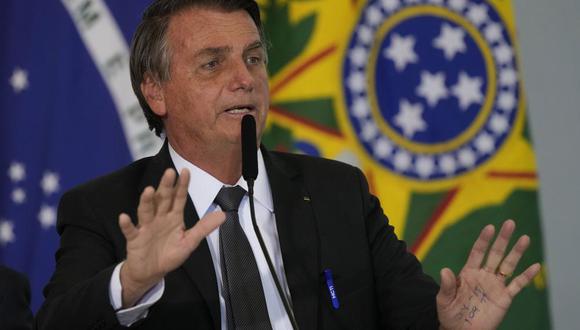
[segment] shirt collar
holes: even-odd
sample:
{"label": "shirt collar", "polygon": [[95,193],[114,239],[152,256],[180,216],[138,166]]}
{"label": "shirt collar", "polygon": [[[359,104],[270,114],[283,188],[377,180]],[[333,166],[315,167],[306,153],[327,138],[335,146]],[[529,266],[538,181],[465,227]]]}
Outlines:
{"label": "shirt collar", "polygon": [[[223,185],[228,186],[227,184],[223,183],[211,175],[182,157],[172,147],[169,143],[169,154],[179,174],[186,167],[191,175],[188,191],[198,215],[201,217],[207,213]],[[271,191],[261,150],[258,148],[258,175],[254,184],[254,198],[256,202],[273,213],[273,204]],[[247,191],[248,189],[246,181],[241,176],[236,184],[242,187]]]}

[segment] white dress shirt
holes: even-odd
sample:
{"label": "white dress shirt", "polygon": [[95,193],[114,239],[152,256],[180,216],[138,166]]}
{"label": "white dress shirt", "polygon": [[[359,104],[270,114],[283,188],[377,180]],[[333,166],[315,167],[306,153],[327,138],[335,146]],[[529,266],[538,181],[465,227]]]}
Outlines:
{"label": "white dress shirt", "polygon": [[[254,201],[256,220],[280,283],[288,298],[290,296],[284,270],[276,225],[271,191],[261,151],[258,150],[258,176],[254,185]],[[253,228],[250,213],[249,199],[246,194],[242,200],[238,209],[240,224],[247,237],[255,257],[263,286],[269,316],[273,329],[292,329],[290,321],[277,291],[276,286],[265,259]],[[191,172],[191,178],[188,189],[189,195],[200,218],[209,213],[220,209],[214,200],[220,190],[225,184],[183,158],[169,145],[170,156],[178,172],[185,168]],[[117,312],[117,318],[122,325],[128,326],[140,319],[147,316],[148,309],[160,299],[164,291],[164,279],[146,293],[134,307],[122,310],[122,289],[119,275],[122,262],[114,270],[110,284],[110,300],[113,307]],[[219,242],[219,228],[208,235],[207,240],[215,271],[220,302],[221,330],[227,330],[226,319],[225,301],[222,293]],[[248,190],[246,182],[241,177],[236,184]]]}

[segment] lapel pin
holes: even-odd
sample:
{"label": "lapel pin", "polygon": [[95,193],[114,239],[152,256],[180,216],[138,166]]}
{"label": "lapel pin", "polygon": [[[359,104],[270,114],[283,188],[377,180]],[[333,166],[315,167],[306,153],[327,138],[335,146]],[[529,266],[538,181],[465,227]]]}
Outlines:
{"label": "lapel pin", "polygon": [[306,196],[303,197],[304,201],[310,202],[311,201],[310,197]]}

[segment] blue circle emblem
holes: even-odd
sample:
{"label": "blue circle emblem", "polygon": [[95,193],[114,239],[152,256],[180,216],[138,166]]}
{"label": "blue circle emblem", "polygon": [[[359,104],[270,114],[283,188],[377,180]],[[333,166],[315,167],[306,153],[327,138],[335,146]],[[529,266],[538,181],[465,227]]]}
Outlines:
{"label": "blue circle emblem", "polygon": [[515,56],[509,34],[496,10],[484,0],[375,0],[366,4],[352,36],[343,65],[344,93],[350,122],[364,150],[381,165],[401,175],[420,180],[433,180],[449,178],[473,170],[493,156],[505,141],[512,128],[517,114],[520,89]]}

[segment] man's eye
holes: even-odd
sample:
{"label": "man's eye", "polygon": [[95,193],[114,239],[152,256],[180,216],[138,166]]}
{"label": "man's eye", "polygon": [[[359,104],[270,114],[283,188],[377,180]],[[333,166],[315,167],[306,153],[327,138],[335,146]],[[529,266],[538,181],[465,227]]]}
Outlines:
{"label": "man's eye", "polygon": [[211,60],[203,65],[203,68],[206,69],[210,70],[214,69],[218,66],[219,62],[218,60]]}
{"label": "man's eye", "polygon": [[263,63],[262,57],[260,56],[249,56],[247,59],[247,63],[252,65],[259,64]]}

